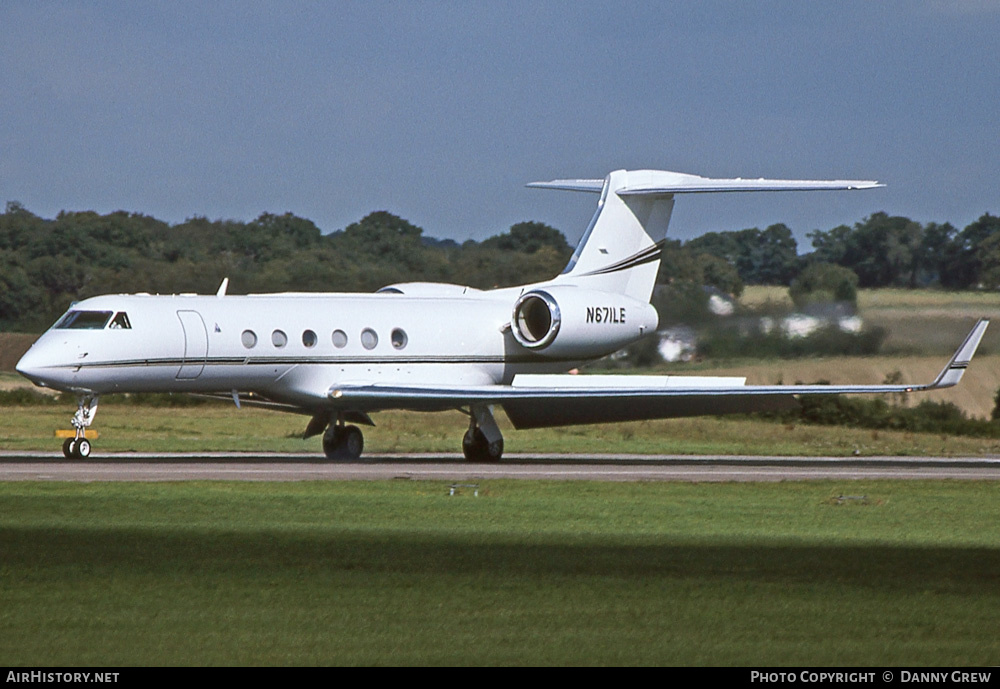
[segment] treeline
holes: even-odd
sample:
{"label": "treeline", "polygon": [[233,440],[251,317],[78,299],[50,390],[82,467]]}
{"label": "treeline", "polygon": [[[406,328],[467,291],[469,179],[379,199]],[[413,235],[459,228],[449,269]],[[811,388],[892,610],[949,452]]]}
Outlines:
{"label": "treeline", "polygon": [[104,215],[91,212],[62,212],[54,219],[42,219],[16,203],[8,203],[0,219],[0,327],[7,330],[39,331],[48,327],[71,302],[99,294],[120,292],[178,293],[185,292],[214,293],[223,277],[230,277],[233,293],[288,291],[372,291],[393,282],[438,281],[488,288],[546,279],[562,270],[573,251],[560,232],[542,223],[524,222],[482,242],[468,241],[462,244],[428,238],[419,227],[385,211],[375,212],[339,231],[324,235],[312,221],[288,213],[280,215],[266,213],[249,222],[195,218],[173,226],[152,217],[120,211]]}
{"label": "treeline", "polygon": [[[802,254],[789,228],[780,223],[763,230],[755,228],[732,232],[709,232],[684,244],[684,248],[690,252],[707,254],[723,260],[734,269],[740,284],[792,285],[808,267],[820,264],[839,266],[852,272],[857,277],[857,286],[865,288],[890,287],[911,288],[937,286],[947,289],[1000,289],[1000,217],[986,214],[960,231],[949,223],[922,224],[904,217],[878,212],[852,226],[842,225],[827,231],[816,230],[808,234],[813,250]],[[729,275],[719,288],[732,292],[733,276]]]}

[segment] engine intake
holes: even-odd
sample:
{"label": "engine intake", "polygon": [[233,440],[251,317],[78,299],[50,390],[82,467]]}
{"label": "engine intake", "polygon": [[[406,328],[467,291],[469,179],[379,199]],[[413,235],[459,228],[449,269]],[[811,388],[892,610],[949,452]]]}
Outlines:
{"label": "engine intake", "polygon": [[542,290],[522,295],[514,305],[512,320],[514,338],[523,346],[532,349],[539,349],[547,347],[557,337],[561,324],[561,314],[558,304],[552,296]]}
{"label": "engine intake", "polygon": [[657,325],[656,311],[650,304],[622,295],[559,285],[529,291],[518,298],[512,308],[511,331],[514,338],[522,347],[553,357],[597,356],[613,352],[654,331]]}

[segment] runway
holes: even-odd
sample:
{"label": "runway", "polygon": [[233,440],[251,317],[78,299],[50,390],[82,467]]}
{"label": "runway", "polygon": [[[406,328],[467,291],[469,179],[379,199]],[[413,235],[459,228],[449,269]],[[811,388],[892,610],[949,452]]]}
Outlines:
{"label": "runway", "polygon": [[805,457],[567,454],[510,454],[495,464],[469,463],[459,454],[372,454],[357,462],[333,463],[314,455],[267,453],[117,453],[72,462],[50,452],[22,452],[0,451],[0,480],[5,481],[276,481],[422,480],[457,482],[503,479],[614,481],[767,482],[833,479],[851,480],[874,479],[933,479],[1000,480],[1000,457]]}

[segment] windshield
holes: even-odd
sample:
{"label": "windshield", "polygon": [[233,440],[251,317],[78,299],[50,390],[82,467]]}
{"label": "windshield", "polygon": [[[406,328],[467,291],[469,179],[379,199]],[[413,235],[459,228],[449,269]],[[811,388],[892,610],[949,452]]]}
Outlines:
{"label": "windshield", "polygon": [[56,329],[103,329],[112,315],[111,311],[70,311],[53,327]]}

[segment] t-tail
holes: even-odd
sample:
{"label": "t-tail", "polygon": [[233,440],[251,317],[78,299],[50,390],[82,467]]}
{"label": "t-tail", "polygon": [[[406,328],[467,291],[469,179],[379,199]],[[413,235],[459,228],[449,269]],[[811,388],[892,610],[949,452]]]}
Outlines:
{"label": "t-tail", "polygon": [[603,292],[618,293],[643,302],[649,302],[656,280],[663,246],[676,194],[688,193],[870,189],[884,185],[874,181],[845,180],[813,181],[809,180],[717,179],[660,170],[619,170],[611,173],[604,179],[570,179],[531,183],[529,187],[601,193],[597,210],[565,270],[551,283],[572,285]]}

